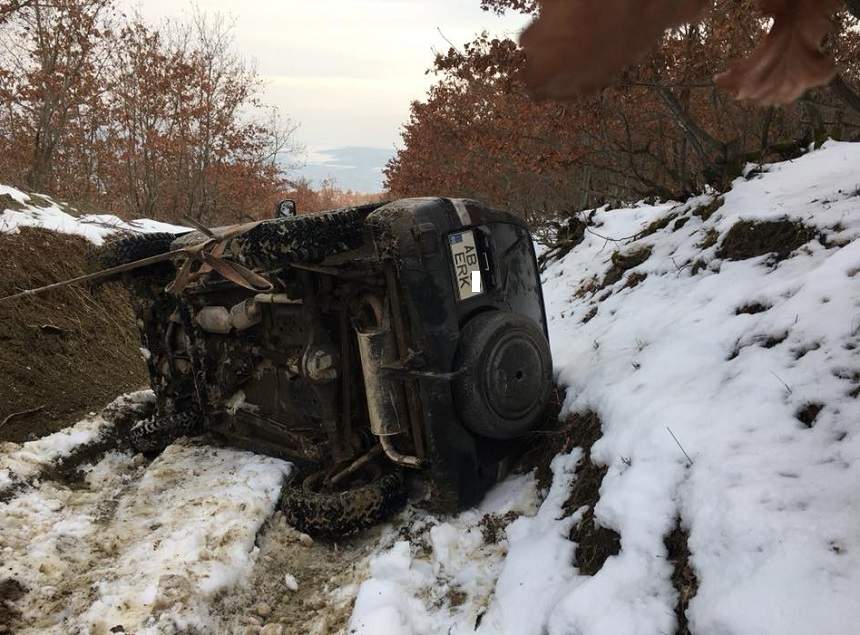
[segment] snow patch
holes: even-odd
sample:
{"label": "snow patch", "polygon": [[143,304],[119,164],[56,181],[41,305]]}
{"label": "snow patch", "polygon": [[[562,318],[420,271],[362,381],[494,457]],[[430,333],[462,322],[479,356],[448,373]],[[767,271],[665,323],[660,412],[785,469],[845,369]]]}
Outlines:
{"label": "snow patch", "polygon": [[37,227],[68,234],[80,235],[99,246],[107,237],[118,232],[148,233],[163,232],[179,233],[191,231],[185,227],[147,219],[125,221],[116,216],[108,214],[95,214],[73,215],[68,212],[69,208],[56,203],[49,196],[38,194],[38,200],[25,193],[7,186],[0,185],[0,195],[10,195],[23,209],[0,209],[0,233],[16,233],[20,227]]}
{"label": "snow patch", "polygon": [[[720,209],[706,222],[694,214],[695,202],[673,208],[690,219],[676,232],[671,226],[631,243],[616,244],[591,234],[564,259],[546,268],[544,285],[554,356],[561,382],[568,387],[567,411],[596,410],[602,421],[604,436],[591,448],[593,461],[608,466],[595,518],[621,534],[622,549],[595,577],[571,590],[552,612],[549,633],[662,633],[673,629],[675,596],[663,541],[679,515],[690,532],[689,545],[700,588],[687,613],[693,633],[769,634],[840,633],[860,617],[860,534],[856,520],[860,515],[860,436],[856,432],[860,403],[856,397],[860,376],[860,295],[855,276],[860,267],[859,175],[860,144],[832,143],[795,161],[764,167],[761,174],[736,181]],[[716,246],[699,246],[708,230],[723,234],[738,220],[771,220],[779,218],[798,219],[827,238],[827,242],[810,241],[781,263],[762,257],[732,262],[716,259]],[[648,276],[633,288],[624,288],[624,280],[595,293],[581,291],[590,278],[602,279],[614,249],[632,250],[647,245],[653,248],[651,257],[631,271]],[[654,215],[637,209],[597,211],[598,233],[615,238],[636,235]],[[797,414],[812,402],[824,406],[810,427]],[[738,313],[738,308],[755,303],[770,307],[760,313]],[[691,264],[700,258],[708,265],[693,276]],[[669,430],[693,459],[691,467]],[[596,308],[598,313],[584,325],[581,319]]]}
{"label": "snow patch", "polygon": [[[497,543],[485,544],[480,523],[490,513],[501,517],[507,514],[534,516],[548,522],[557,513],[556,504],[561,492],[539,508],[537,484],[532,474],[511,477],[491,490],[478,507],[444,520],[419,512],[407,522],[409,540],[402,540],[403,531],[390,533],[382,539],[380,551],[370,559],[370,576],[359,588],[349,630],[357,635],[424,635],[473,633],[492,603],[494,591],[510,543],[504,537]],[[566,464],[575,464],[577,456],[569,456]],[[557,533],[565,533],[561,525]]]}
{"label": "snow patch", "polygon": [[[72,454],[79,447],[95,442],[112,428],[112,424],[106,421],[101,416],[90,416],[69,427],[34,441],[19,444],[8,442],[0,444],[0,474],[6,473],[7,479],[13,475],[18,481],[34,476],[44,467]],[[0,479],[0,490],[4,489],[2,477]]]}

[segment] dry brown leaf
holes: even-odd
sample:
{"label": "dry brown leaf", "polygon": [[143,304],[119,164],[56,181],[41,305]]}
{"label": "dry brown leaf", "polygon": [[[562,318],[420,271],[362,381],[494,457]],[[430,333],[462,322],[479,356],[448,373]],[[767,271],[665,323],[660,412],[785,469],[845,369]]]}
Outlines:
{"label": "dry brown leaf", "polygon": [[746,100],[762,105],[787,104],[798,98],[808,89],[830,83],[836,72],[832,60],[821,51],[822,40],[832,27],[830,17],[842,3],[835,0],[762,0],[760,4],[762,11],[774,19],[771,30],[762,43],[746,58],[732,63],[728,70],[715,78],[716,83],[739,99]]}
{"label": "dry brown leaf", "polygon": [[526,53],[525,81],[536,97],[562,99],[589,92],[605,86],[612,77],[626,66],[638,59],[652,47],[665,29],[695,20],[710,2],[705,0],[541,0],[541,15],[521,34],[520,42]]}

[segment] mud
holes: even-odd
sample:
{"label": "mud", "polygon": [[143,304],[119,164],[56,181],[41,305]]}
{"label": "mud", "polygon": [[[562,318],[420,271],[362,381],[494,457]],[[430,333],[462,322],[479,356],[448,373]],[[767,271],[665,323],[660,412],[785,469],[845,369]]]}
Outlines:
{"label": "mud", "polygon": [[683,217],[677,219],[673,225],[672,232],[676,232],[680,230],[690,221],[690,217]]}
{"label": "mud", "polygon": [[543,421],[535,429],[525,443],[520,454],[514,462],[511,471],[515,473],[525,473],[535,469],[539,489],[547,489],[550,485],[553,477],[549,462],[559,453],[570,451],[576,445],[571,445],[574,441],[568,425],[559,423],[559,415],[567,393],[563,388],[556,386],[553,391],[551,399],[544,415]]}
{"label": "mud", "polygon": [[[587,508],[581,520],[571,530],[570,539],[576,543],[575,564],[583,575],[595,575],[609,557],[620,553],[620,537],[618,533],[599,524],[594,516],[594,508],[599,498],[600,486],[608,468],[594,464],[591,460],[591,447],[602,435],[600,419],[596,413],[589,411],[571,414],[564,422],[558,424],[558,410],[556,410],[554,428],[551,421],[552,413],[548,414],[544,429],[536,432],[532,443],[517,465],[518,472],[534,468],[540,489],[548,488],[553,478],[549,466],[553,457],[578,447],[583,449],[584,456],[577,469],[576,476],[564,508],[569,516],[583,507]],[[563,402],[564,393],[559,393],[558,408]]]}
{"label": "mud", "polygon": [[[277,512],[266,524],[258,537],[259,556],[247,585],[224,595],[216,600],[213,612],[219,616],[227,633],[257,633],[264,625],[283,625],[283,635],[332,635],[344,633],[350,616],[359,584],[368,576],[365,562],[379,540],[380,528],[369,530],[351,539],[334,542],[315,541],[289,526],[282,512]],[[295,578],[296,588],[291,591],[287,575]]]}
{"label": "mud", "polygon": [[692,264],[691,271],[691,275],[695,276],[701,271],[706,269],[708,265],[704,260],[698,259]]}
{"label": "mud", "polygon": [[[18,601],[12,612],[6,614],[8,632],[57,632],[58,625],[50,617],[67,611],[69,615],[78,615],[84,612],[93,600],[92,586],[99,578],[97,572],[99,566],[104,561],[113,545],[101,544],[88,537],[82,540],[70,538],[66,541],[57,541],[55,549],[58,557],[44,559],[41,570],[45,586],[25,590],[17,595]],[[39,491],[45,492],[49,499],[61,501],[63,509],[80,516],[92,518],[102,525],[108,525],[116,506],[115,502],[124,492],[116,485],[127,478],[130,483],[143,472],[142,462],[128,465],[128,470],[116,476],[115,485],[99,490],[92,490],[81,482],[77,481],[70,485],[57,482],[42,482]],[[17,550],[29,548],[26,534],[19,531],[3,537],[6,545]]]}
{"label": "mud", "polygon": [[766,349],[771,349],[781,344],[787,340],[789,335],[788,331],[774,334],[760,334],[744,340],[738,340],[730,354],[725,361],[731,361],[737,358],[743,349],[753,345],[757,345]]}
{"label": "mud", "polygon": [[647,279],[648,275],[647,273],[634,272],[628,276],[622,289],[627,289],[636,287]]}
{"label": "mud", "polygon": [[719,233],[715,229],[711,228],[705,233],[704,237],[697,245],[697,247],[702,250],[704,250],[714,246],[718,242],[719,238]]}
{"label": "mud", "polygon": [[0,579],[0,634],[11,633],[12,625],[20,618],[20,612],[13,604],[27,593],[28,589],[17,580],[13,578]]}
{"label": "mud", "polygon": [[609,557],[620,553],[620,536],[616,531],[602,526],[595,518],[594,510],[600,495],[600,486],[608,470],[607,466],[599,466],[591,461],[591,446],[602,436],[600,418],[591,411],[570,416],[566,424],[570,426],[572,447],[582,447],[584,456],[578,467],[569,497],[565,504],[565,510],[571,514],[586,506],[582,519],[571,529],[570,539],[577,543],[575,555],[575,563],[582,575],[595,575]]}
{"label": "mud", "polygon": [[687,608],[698,591],[698,580],[690,561],[691,555],[688,544],[689,535],[682,525],[679,517],[672,532],[665,537],[664,541],[667,551],[667,557],[673,566],[672,583],[678,595],[675,610],[677,624],[676,635],[690,635],[691,633],[686,615]]}
{"label": "mud", "polygon": [[487,514],[481,518],[479,525],[484,543],[489,544],[496,544],[504,537],[506,528],[521,515],[512,511],[502,515],[496,514]]}
{"label": "mud", "polygon": [[759,302],[755,302],[739,306],[735,311],[735,315],[750,314],[756,314],[765,312],[773,307]]}
{"label": "mud", "polygon": [[652,246],[644,246],[628,252],[615,251],[611,256],[612,266],[607,272],[602,283],[602,287],[606,287],[616,283],[622,278],[625,272],[645,262],[650,256],[652,252]]}
{"label": "mud", "polygon": [[586,314],[581,320],[581,324],[586,324],[598,315],[599,309],[597,306],[592,306]]}
{"label": "mud", "polygon": [[671,212],[650,223],[637,237],[638,238],[646,237],[664,229],[669,226],[669,224],[679,218],[680,212]]}
{"label": "mud", "polygon": [[718,197],[710,203],[701,207],[694,209],[692,215],[700,218],[704,222],[708,221],[723,205],[725,201],[723,197]]}
{"label": "mud", "polygon": [[823,404],[816,402],[806,404],[796,412],[796,417],[802,424],[808,428],[814,427],[817,419],[824,406]]}

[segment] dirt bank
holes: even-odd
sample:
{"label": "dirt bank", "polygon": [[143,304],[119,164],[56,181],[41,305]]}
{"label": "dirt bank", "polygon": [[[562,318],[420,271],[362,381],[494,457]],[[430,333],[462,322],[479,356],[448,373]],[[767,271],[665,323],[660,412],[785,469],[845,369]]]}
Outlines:
{"label": "dirt bank", "polygon": [[[69,287],[40,296],[0,305],[0,421],[12,415],[0,429],[0,440],[22,441],[31,436],[41,436],[62,427],[83,413],[105,403],[121,392],[146,386],[147,381],[131,310],[124,291],[115,283],[92,289],[84,286]],[[22,228],[19,234],[0,234],[0,297],[27,288],[39,286],[87,273],[94,246],[83,238],[38,229]]]}

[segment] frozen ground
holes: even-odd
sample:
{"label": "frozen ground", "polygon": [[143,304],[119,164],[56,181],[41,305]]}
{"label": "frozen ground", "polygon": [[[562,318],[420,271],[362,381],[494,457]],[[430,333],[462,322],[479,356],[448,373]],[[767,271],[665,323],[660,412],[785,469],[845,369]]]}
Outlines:
{"label": "frozen ground", "polygon": [[93,633],[124,632],[143,633],[214,632],[218,630],[209,608],[215,596],[249,576],[258,552],[255,541],[259,528],[272,513],[284,479],[289,472],[289,464],[249,453],[179,441],[148,465],[141,455],[113,451],[83,470],[84,482],[73,487],[49,481],[25,490],[8,502],[0,503],[0,552],[2,556],[4,585],[14,584],[22,597],[5,608],[15,633]]}
{"label": "frozen ground", "polygon": [[[546,268],[544,286],[558,380],[568,389],[562,417],[575,423],[587,411],[600,418],[600,437],[591,447],[566,447],[554,460],[546,488],[535,474],[516,474],[494,489],[478,508],[442,518],[409,507],[385,527],[339,545],[315,543],[291,529],[273,512],[278,489],[290,466],[242,452],[182,440],[151,463],[125,452],[108,452],[84,471],[81,483],[33,480],[41,472],[30,467],[55,460],[109,424],[93,419],[33,445],[0,448],[0,479],[30,483],[0,504],[1,618],[23,632],[105,632],[117,625],[138,633],[210,632],[377,635],[650,635],[689,632],[699,635],[793,635],[849,633],[860,620],[860,400],[860,144],[830,143],[795,161],[753,169],[721,198],[710,194],[687,202],[595,211],[583,242]],[[592,519],[619,540],[587,575],[578,559],[580,528]],[[593,509],[572,502],[585,474],[599,476],[599,499]],[[685,537],[690,562],[671,557],[666,537]],[[773,244],[762,252],[754,222],[785,221],[765,232]],[[744,248],[763,254],[741,258]]]}

